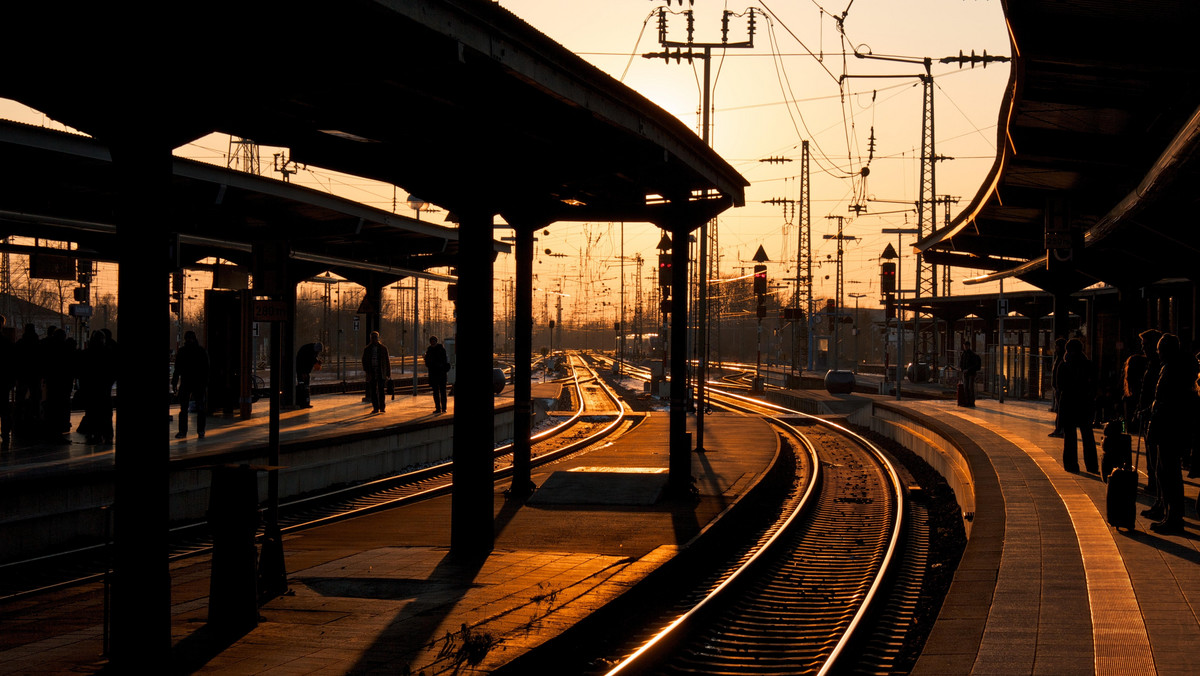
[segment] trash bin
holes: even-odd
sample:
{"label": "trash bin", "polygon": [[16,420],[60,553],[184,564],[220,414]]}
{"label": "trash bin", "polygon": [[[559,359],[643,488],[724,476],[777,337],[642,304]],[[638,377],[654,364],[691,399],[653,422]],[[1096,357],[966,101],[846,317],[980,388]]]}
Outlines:
{"label": "trash bin", "polygon": [[826,373],[824,380],[825,389],[830,393],[835,394],[847,394],[852,392],[856,383],[855,375],[852,371],[846,370],[831,370]]}
{"label": "trash bin", "polygon": [[211,628],[218,633],[240,635],[257,625],[258,613],[256,536],[260,520],[257,493],[257,470],[247,465],[212,466],[213,474],[210,492],[210,505],[207,516],[213,541],[208,622]]}
{"label": "trash bin", "polygon": [[492,373],[493,389],[494,395],[499,395],[503,390],[506,384],[506,377],[502,368],[493,368]]}

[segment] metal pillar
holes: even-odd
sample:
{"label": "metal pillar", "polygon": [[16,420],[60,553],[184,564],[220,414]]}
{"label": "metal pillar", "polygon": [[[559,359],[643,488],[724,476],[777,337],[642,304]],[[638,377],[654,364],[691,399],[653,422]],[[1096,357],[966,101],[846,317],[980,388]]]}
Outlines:
{"label": "metal pillar", "polygon": [[534,227],[516,227],[516,277],[513,385],[514,391],[513,472],[510,494],[513,498],[527,497],[535,488],[531,479],[531,450],[530,435],[532,407],[531,402],[532,321],[532,280]]}
{"label": "metal pillar", "polygon": [[493,293],[492,223],[490,214],[475,212],[460,215],[459,236],[456,350],[457,374],[454,387],[453,452],[452,464],[453,484],[451,507],[451,553],[457,556],[477,556],[491,551],[493,544],[493,486],[492,473],[493,421],[494,411],[492,385]]}
{"label": "metal pillar", "polygon": [[692,486],[691,467],[691,449],[687,439],[686,401],[687,391],[687,323],[688,231],[686,227],[671,228],[673,244],[672,248],[670,364],[669,453],[669,472],[668,489],[674,496],[689,495]]}
{"label": "metal pillar", "polygon": [[169,662],[171,643],[170,586],[167,537],[169,440],[162,427],[163,410],[171,410],[165,371],[147,367],[147,355],[157,355],[170,341],[170,321],[150,319],[166,316],[162,301],[167,298],[169,261],[179,253],[171,250],[163,215],[169,213],[166,202],[170,192],[171,156],[169,147],[155,147],[135,134],[110,144],[120,199],[117,232],[119,274],[118,291],[121,307],[117,331],[121,346],[118,358],[118,389],[126,396],[116,419],[114,530],[112,597],[111,665],[120,671],[159,670]]}

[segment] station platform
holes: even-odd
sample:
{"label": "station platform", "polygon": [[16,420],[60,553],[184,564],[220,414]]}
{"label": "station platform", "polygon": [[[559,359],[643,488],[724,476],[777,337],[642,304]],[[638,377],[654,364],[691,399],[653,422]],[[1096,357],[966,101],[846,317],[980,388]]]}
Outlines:
{"label": "station platform", "polygon": [[[1045,402],[977,400],[975,408],[960,408],[952,400],[894,401],[875,396],[878,406],[904,409],[963,444],[975,475],[975,513],[967,547],[940,615],[913,674],[1196,674],[1195,647],[1200,639],[1200,549],[1200,526],[1195,513],[1197,481],[1185,479],[1187,503],[1186,533],[1162,536],[1149,530],[1149,521],[1139,515],[1135,531],[1116,530],[1106,523],[1105,484],[1099,474],[1063,470],[1063,439],[1049,437],[1054,418]],[[1138,512],[1152,504],[1145,492],[1145,460],[1143,448]],[[1103,435],[1096,429],[1098,447]]]}
{"label": "station platform", "polygon": [[[363,392],[318,394],[311,397],[311,408],[285,407],[280,412],[280,443],[366,433],[380,429],[421,423],[449,422],[453,419],[454,397],[447,397],[447,413],[435,414],[431,394],[426,390],[412,396],[410,388],[398,383],[396,395],[388,397],[386,410],[374,414]],[[16,438],[9,450],[0,454],[0,483],[54,474],[111,467],[114,460],[114,444],[86,444],[84,435],[75,432],[83,416],[82,409],[72,412],[70,432],[63,437],[70,443],[50,443],[44,440]],[[251,417],[243,419],[236,415],[211,415],[207,417],[205,438],[198,438],[195,412],[189,414],[188,436],[177,440],[179,406],[175,405],[163,414],[163,433],[169,441],[171,460],[208,459],[239,449],[267,445],[269,402],[260,398],[252,407]],[[562,384],[551,382],[533,384],[533,398],[556,398]],[[513,405],[512,389],[508,387],[494,399],[497,409]]]}
{"label": "station platform", "polygon": [[[504,501],[505,481],[494,485],[495,547],[486,559],[465,562],[449,556],[449,497],[287,536],[284,545],[291,592],[264,605],[258,627],[234,642],[215,642],[206,632],[209,562],[203,557],[172,566],[175,671],[182,673],[488,673],[560,634],[668,564],[696,534],[709,527],[765,473],[775,449],[774,436],[762,421],[718,412],[706,417],[706,453],[692,458],[701,498],[688,506],[653,504],[646,479],[667,466],[667,414],[652,411],[636,431],[585,455],[535,471],[539,497],[520,507]],[[947,400],[840,395],[863,400],[876,416],[888,410],[955,441],[971,468],[974,497],[970,540],[913,674],[1195,674],[1194,647],[1200,639],[1200,523],[1195,512],[1197,480],[1185,480],[1188,511],[1183,535],[1159,535],[1139,515],[1136,531],[1115,530],[1105,522],[1105,485],[1099,475],[1062,469],[1062,439],[1047,437],[1054,420],[1046,402],[978,399],[975,409],[962,408]],[[58,602],[1,604],[0,673],[93,672],[102,667],[99,588],[73,591]],[[1142,491],[1138,511],[1152,502]],[[1145,487],[1145,453],[1138,458]]]}
{"label": "station platform", "polygon": [[[761,420],[730,414],[713,414],[706,425],[706,453],[692,459],[698,499],[658,500],[658,493],[666,478],[669,421],[666,413],[651,412],[630,432],[593,451],[533,471],[539,490],[525,505],[505,502],[506,481],[495,483],[495,543],[485,559],[463,561],[449,555],[451,498],[444,497],[287,536],[283,542],[290,592],[261,607],[259,626],[232,643],[212,635],[207,628],[210,558],[187,559],[172,566],[174,672],[261,674],[332,673],[488,673],[572,626],[664,566],[759,482],[779,451],[775,433]],[[0,673],[87,672],[101,669],[101,591],[98,587],[72,591],[41,603],[0,605],[6,632],[0,634]]]}

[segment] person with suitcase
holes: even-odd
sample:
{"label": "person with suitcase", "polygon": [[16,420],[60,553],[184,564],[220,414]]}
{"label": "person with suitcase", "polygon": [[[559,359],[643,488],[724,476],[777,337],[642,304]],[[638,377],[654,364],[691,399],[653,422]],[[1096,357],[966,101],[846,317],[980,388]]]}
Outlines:
{"label": "person with suitcase", "polygon": [[1158,489],[1158,501],[1143,515],[1160,519],[1150,525],[1151,530],[1161,534],[1177,534],[1183,532],[1184,516],[1183,482],[1181,460],[1191,441],[1190,425],[1194,424],[1197,394],[1196,383],[1200,365],[1194,357],[1181,349],[1177,335],[1167,333],[1159,340],[1158,351],[1162,365],[1150,414],[1149,436],[1156,440],[1158,448],[1156,470]]}

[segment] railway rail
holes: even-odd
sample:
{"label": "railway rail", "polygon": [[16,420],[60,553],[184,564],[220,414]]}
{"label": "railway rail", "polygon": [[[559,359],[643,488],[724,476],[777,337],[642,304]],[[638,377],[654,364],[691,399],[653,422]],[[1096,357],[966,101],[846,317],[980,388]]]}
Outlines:
{"label": "railway rail", "polygon": [[804,453],[796,464],[798,483],[788,508],[751,549],[733,562],[733,570],[677,618],[616,665],[608,674],[651,673],[830,673],[846,656],[848,646],[860,639],[896,561],[905,527],[904,496],[900,473],[885,454],[867,440],[842,426],[736,395],[713,392],[721,407],[764,415]]}
{"label": "railway rail", "polygon": [[[928,557],[928,516],[924,506],[906,499],[906,487],[916,483],[906,468],[863,437],[835,423],[742,395],[749,385],[735,376],[727,382],[709,382],[710,404],[717,408],[766,417],[801,455],[796,464],[797,485],[782,514],[754,543],[707,580],[659,616],[668,619],[660,631],[623,642],[626,657],[598,660],[613,666],[607,674],[648,673],[766,673],[903,672],[922,640],[918,622]],[[623,372],[649,377],[625,366]]]}
{"label": "railway rail", "polygon": [[[447,462],[411,472],[282,502],[279,511],[280,532],[287,533],[447,494],[451,489],[451,463]],[[536,466],[557,460],[611,435],[624,433],[634,425],[623,402],[581,358],[573,357],[569,360],[571,400],[577,406],[570,415],[560,416],[555,425],[531,436],[531,465]],[[17,562],[0,565],[0,602],[102,580],[106,573],[108,554],[106,544],[97,544]],[[210,552],[212,546],[207,522],[199,522],[171,528],[171,561]],[[512,443],[493,449],[494,475],[498,481],[512,474]]]}

